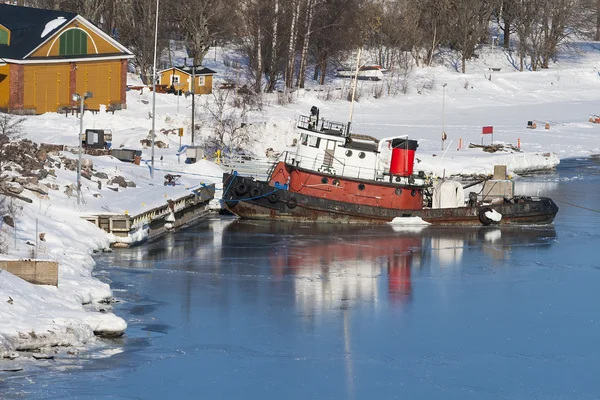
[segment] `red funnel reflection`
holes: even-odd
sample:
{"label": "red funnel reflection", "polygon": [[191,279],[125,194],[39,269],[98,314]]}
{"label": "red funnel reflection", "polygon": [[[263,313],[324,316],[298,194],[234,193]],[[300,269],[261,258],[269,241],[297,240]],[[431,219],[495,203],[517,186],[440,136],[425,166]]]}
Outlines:
{"label": "red funnel reflection", "polygon": [[411,244],[405,252],[393,255],[389,264],[388,265],[388,292],[391,300],[400,302],[404,302],[408,301],[412,292],[411,281],[411,270],[413,253],[409,249],[421,243]]}

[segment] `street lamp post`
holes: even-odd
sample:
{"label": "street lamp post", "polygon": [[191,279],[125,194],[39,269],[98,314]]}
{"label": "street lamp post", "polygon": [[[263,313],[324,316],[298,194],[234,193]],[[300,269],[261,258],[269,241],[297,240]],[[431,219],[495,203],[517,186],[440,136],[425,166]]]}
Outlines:
{"label": "street lamp post", "polygon": [[152,109],[152,135],[151,160],[151,178],[154,179],[154,162],[155,140],[155,123],[156,101],[156,81],[157,77],[156,74],[157,52],[157,42],[158,22],[159,4],[159,0],[156,0],[155,32],[154,39],[154,46],[153,69],[153,79],[152,86],[153,90]]}
{"label": "street lamp post", "polygon": [[442,112],[442,124],[441,143],[441,150],[444,150],[444,142],[446,139],[446,134],[444,128],[444,119],[445,109],[444,111],[445,105],[445,87],[447,86],[447,82],[442,85],[443,89],[443,93]]}
{"label": "street lamp post", "polygon": [[76,102],[80,102],[80,120],[79,143],[79,152],[77,174],[77,204],[81,204],[81,176],[82,154],[83,150],[82,146],[83,132],[83,124],[84,104],[85,100],[93,97],[93,93],[88,91],[82,95],[76,94],[76,93],[72,95],[72,100]]}

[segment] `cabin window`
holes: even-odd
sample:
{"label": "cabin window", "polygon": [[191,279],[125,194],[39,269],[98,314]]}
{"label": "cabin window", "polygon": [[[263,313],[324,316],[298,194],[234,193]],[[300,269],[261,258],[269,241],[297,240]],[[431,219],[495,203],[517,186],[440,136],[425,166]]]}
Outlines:
{"label": "cabin window", "polygon": [[416,196],[417,192],[417,191],[413,189],[411,192],[411,196],[414,197]]}
{"label": "cabin window", "polygon": [[333,181],[333,185],[336,186],[340,186],[340,181],[336,179]]}
{"label": "cabin window", "polygon": [[327,142],[326,149],[334,151],[335,149],[335,144],[336,142],[332,140],[328,140]]}
{"label": "cabin window", "polygon": [[9,45],[9,31],[5,29],[2,27],[0,27],[0,45]]}
{"label": "cabin window", "polygon": [[302,134],[301,137],[301,144],[306,146],[308,143],[308,135],[306,134]]}
{"label": "cabin window", "polygon": [[360,159],[364,159],[366,155],[365,154],[364,152],[360,152],[359,155],[358,155]]}
{"label": "cabin window", "polygon": [[77,29],[71,29],[66,31],[60,36],[59,51],[59,56],[69,56],[76,55],[87,54],[87,34],[83,30]]}
{"label": "cabin window", "polygon": [[361,192],[362,191],[365,189],[365,185],[362,183],[361,182],[358,186],[358,188]]}
{"label": "cabin window", "polygon": [[402,189],[400,188],[396,188],[395,190],[395,194],[400,196],[401,194],[402,196]]}
{"label": "cabin window", "polygon": [[320,142],[320,138],[315,136],[309,136],[308,140],[308,144],[310,147],[319,148]]}
{"label": "cabin window", "polygon": [[351,157],[353,153],[351,150],[347,150],[345,153],[345,154],[347,157]]}
{"label": "cabin window", "polygon": [[329,181],[327,177],[323,177],[321,180],[321,181],[323,184],[327,184]]}

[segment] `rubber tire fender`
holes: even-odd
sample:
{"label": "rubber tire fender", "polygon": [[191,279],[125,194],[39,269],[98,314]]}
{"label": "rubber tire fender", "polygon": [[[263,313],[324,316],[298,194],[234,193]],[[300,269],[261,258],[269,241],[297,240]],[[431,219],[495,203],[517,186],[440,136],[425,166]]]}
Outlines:
{"label": "rubber tire fender", "polygon": [[292,209],[296,207],[297,205],[297,200],[293,197],[292,197],[287,200],[287,204],[288,208]]}
{"label": "rubber tire fender", "polygon": [[254,187],[250,189],[250,194],[251,198],[255,198],[261,196],[261,192],[259,188],[258,187]]}
{"label": "rubber tire fender", "polygon": [[268,195],[268,201],[273,204],[278,202],[279,200],[279,195],[277,193],[273,192]]}
{"label": "rubber tire fender", "polygon": [[247,191],[248,189],[246,185],[247,184],[241,183],[237,185],[235,190],[238,195],[244,195]]}
{"label": "rubber tire fender", "polygon": [[486,216],[485,214],[490,211],[493,211],[493,209],[489,207],[484,207],[480,209],[478,213],[478,217],[482,225],[486,226],[497,223],[498,222],[494,221]]}

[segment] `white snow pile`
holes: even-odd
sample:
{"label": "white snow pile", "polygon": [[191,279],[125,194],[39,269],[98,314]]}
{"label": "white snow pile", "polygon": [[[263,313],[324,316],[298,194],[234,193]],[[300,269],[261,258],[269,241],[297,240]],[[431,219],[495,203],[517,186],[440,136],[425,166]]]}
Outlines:
{"label": "white snow pile", "polygon": [[425,226],[431,224],[418,217],[395,217],[390,223],[391,225],[402,226],[417,226],[421,225]]}
{"label": "white snow pile", "polygon": [[43,38],[53,31],[57,28],[64,24],[66,21],[65,17],[57,17],[57,18],[51,21],[50,21],[46,24],[44,29],[41,35],[41,38]]}

